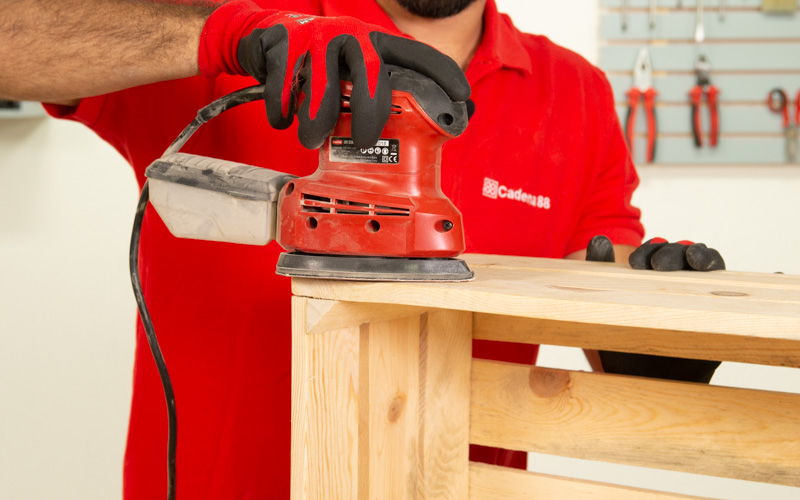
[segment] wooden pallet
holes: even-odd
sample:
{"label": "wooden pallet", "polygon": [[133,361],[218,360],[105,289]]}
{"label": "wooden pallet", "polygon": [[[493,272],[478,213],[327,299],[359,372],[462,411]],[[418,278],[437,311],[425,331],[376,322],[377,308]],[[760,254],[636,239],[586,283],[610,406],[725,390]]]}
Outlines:
{"label": "wooden pallet", "polygon": [[294,279],[292,470],[292,494],[294,499],[354,499],[681,498],[685,496],[551,476],[468,462],[469,443],[557,455],[800,487],[800,395],[594,373],[575,372],[471,359],[471,339],[548,344],[794,367],[800,367],[800,277],[730,272],[701,273],[636,271],[616,264],[475,255],[467,258],[476,275],[475,282],[455,284],[357,283]]}

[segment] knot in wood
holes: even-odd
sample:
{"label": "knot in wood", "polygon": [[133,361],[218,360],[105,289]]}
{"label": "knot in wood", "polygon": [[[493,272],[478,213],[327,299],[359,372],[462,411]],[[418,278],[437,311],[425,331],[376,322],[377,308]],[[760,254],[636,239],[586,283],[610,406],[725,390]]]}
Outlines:
{"label": "knot in wood", "polygon": [[397,421],[402,413],[405,405],[406,395],[400,394],[393,399],[389,407],[388,413],[387,415],[388,421],[393,423]]}
{"label": "knot in wood", "polygon": [[531,369],[529,381],[532,390],[538,397],[555,397],[568,389],[570,385],[570,376],[567,371],[533,366]]}

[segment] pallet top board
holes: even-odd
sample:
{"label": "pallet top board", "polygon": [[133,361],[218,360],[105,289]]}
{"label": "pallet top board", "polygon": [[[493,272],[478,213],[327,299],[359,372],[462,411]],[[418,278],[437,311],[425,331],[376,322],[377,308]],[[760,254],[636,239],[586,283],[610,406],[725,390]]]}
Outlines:
{"label": "pallet top board", "polygon": [[393,304],[460,310],[560,321],[690,332],[700,332],[749,337],[755,339],[778,339],[800,343],[800,276],[722,271],[707,273],[684,271],[669,273],[633,270],[626,265],[552,259],[477,255],[464,256],[476,276],[475,281],[463,283],[377,283],[300,279],[293,279],[294,295],[353,302]]}

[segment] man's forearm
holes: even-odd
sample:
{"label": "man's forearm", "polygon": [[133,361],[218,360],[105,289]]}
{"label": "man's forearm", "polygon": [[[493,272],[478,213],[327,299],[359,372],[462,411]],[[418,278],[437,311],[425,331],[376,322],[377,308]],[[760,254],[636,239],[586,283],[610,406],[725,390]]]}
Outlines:
{"label": "man's forearm", "polygon": [[0,98],[56,102],[106,93],[145,84],[198,75],[197,54],[200,35],[206,19],[218,3],[204,1],[176,3],[141,0],[4,0],[0,4]]}

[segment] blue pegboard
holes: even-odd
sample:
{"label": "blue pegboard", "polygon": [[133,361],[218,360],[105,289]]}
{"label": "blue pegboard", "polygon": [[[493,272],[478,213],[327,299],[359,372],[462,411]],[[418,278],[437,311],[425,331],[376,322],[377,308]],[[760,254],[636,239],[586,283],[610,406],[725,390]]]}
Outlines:
{"label": "blue pegboard", "polygon": [[[672,164],[786,164],[785,148],[786,144],[780,116],[770,112],[766,106],[767,93],[774,87],[784,88],[793,100],[800,89],[800,9],[793,15],[769,15],[760,11],[761,0],[725,0],[724,17],[719,14],[719,0],[705,0],[704,25],[705,38],[702,43],[695,43],[696,0],[658,0],[654,27],[650,25],[650,0],[628,0],[627,27],[623,30],[621,0],[600,0],[600,67],[606,71],[613,89],[620,119],[624,120],[627,110],[626,93],[632,83],[632,70],[638,51],[643,47],[649,48],[654,71],[654,86],[658,92],[656,108],[659,130],[655,163]],[[717,148],[695,148],[691,133],[691,111],[688,93],[695,83],[694,64],[701,53],[711,64],[711,80],[720,90],[720,141]],[[639,165],[644,163],[645,118],[640,111],[637,122],[638,137],[634,155]],[[709,116],[704,108],[703,118],[706,123]]]}

